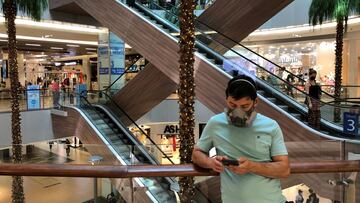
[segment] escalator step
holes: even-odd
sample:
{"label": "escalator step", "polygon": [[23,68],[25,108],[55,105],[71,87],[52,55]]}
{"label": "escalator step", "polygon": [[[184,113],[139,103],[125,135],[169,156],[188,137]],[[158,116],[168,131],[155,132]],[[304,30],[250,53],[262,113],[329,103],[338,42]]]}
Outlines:
{"label": "escalator step", "polygon": [[301,115],[296,113],[291,113],[292,116],[300,120],[301,119]]}
{"label": "escalator step", "polygon": [[270,97],[267,98],[270,102],[275,103],[276,103],[277,99],[276,101],[276,98]]}
{"label": "escalator step", "polygon": [[261,90],[258,90],[257,93],[261,95],[265,95],[265,91]]}
{"label": "escalator step", "polygon": [[329,135],[330,133],[327,131],[320,131],[321,133]]}
{"label": "escalator step", "polygon": [[278,105],[278,107],[286,111],[288,111],[288,106],[284,105]]}
{"label": "escalator step", "polygon": [[215,59],[207,59],[213,64],[215,64]]}
{"label": "escalator step", "polygon": [[163,188],[159,187],[161,186],[155,185],[153,186],[148,187],[148,189],[149,189],[151,193],[156,195],[163,192],[164,191]]}

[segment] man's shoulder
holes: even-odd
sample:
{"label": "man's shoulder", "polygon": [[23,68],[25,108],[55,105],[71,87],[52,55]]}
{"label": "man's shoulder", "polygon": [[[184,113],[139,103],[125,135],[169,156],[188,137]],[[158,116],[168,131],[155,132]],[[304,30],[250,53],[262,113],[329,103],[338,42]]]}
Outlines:
{"label": "man's shoulder", "polygon": [[260,123],[264,124],[268,124],[278,126],[278,125],[277,121],[271,118],[259,113],[257,113],[257,118],[260,122]]}
{"label": "man's shoulder", "polygon": [[215,123],[222,122],[226,121],[226,119],[227,121],[226,116],[224,112],[222,113],[220,113],[215,115],[210,118],[209,122]]}

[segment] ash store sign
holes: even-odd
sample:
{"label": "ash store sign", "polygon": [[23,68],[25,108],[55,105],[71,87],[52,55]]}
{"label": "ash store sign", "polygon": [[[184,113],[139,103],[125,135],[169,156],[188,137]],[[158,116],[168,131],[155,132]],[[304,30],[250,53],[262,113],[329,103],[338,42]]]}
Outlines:
{"label": "ash store sign", "polygon": [[164,135],[168,134],[172,134],[172,135],[176,134],[180,134],[178,133],[180,132],[179,125],[166,125],[163,132]]}

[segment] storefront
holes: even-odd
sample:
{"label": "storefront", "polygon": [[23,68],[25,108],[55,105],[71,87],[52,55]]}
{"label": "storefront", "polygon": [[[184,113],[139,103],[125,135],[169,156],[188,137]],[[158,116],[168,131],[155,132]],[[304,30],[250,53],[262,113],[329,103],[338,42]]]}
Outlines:
{"label": "storefront", "polygon": [[[317,70],[318,74],[318,81],[321,83],[330,85],[334,83],[334,73],[335,57],[334,53],[335,47],[335,42],[332,40],[324,40],[320,41],[312,41],[272,44],[258,45],[249,47],[254,51],[267,59],[280,66],[285,68],[294,74],[301,76],[305,78],[310,68]],[[274,74],[278,74],[278,67],[264,59],[242,48],[235,47],[235,50],[244,56],[258,64]],[[243,67],[247,67],[250,72],[260,77],[263,75],[261,70],[243,58],[242,58],[233,54],[228,56],[231,60],[237,64],[239,64]],[[281,75],[285,79],[287,75]]]}
{"label": "storefront", "polygon": [[[180,130],[178,123],[150,123],[145,125],[141,125],[143,131],[146,132],[157,146],[154,146],[138,128],[130,128],[130,130],[139,141],[146,146],[147,150],[151,152],[157,159],[161,161],[161,164],[169,164],[171,163],[166,157],[170,158],[173,163],[178,164],[180,163],[179,151],[180,145],[180,140],[179,136]],[[194,131],[195,131],[195,140],[199,139],[199,131],[203,128],[205,124],[201,123],[196,123]]]}

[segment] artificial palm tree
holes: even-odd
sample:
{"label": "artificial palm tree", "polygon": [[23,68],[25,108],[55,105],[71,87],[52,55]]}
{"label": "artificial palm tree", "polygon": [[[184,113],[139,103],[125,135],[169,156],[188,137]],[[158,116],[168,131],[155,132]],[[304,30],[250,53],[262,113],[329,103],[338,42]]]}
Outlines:
{"label": "artificial palm tree", "polygon": [[[180,65],[179,76],[180,76],[178,93],[179,95],[180,125],[180,161],[182,164],[187,163],[191,163],[191,157],[194,144],[194,126],[195,128],[194,111],[195,85],[194,80],[194,69],[195,27],[194,22],[195,18],[194,14],[195,4],[194,0],[180,0],[180,7],[179,19],[180,27],[180,38],[179,42],[180,48]],[[194,181],[193,177],[182,177],[180,180],[180,196],[181,202],[188,203],[193,201],[194,191]]]}
{"label": "artificial palm tree", "polygon": [[[39,21],[43,12],[48,6],[48,0],[0,0],[5,18],[7,28],[8,40],[8,57],[10,70],[11,92],[11,106],[12,116],[11,120],[12,134],[12,154],[13,162],[18,164],[22,162],[22,146],[21,127],[20,129],[21,122],[19,104],[19,95],[20,91],[18,72],[17,60],[16,31],[15,21],[18,10],[19,11],[26,14],[33,19]],[[12,202],[16,203],[20,203],[25,202],[22,177],[15,176],[13,177],[12,192]]]}
{"label": "artificial palm tree", "polygon": [[[342,80],[342,64],[343,44],[343,40],[344,34],[347,30],[347,22],[350,15],[360,15],[360,0],[312,0],[312,2],[309,11],[309,22],[314,26],[320,23],[320,25],[325,21],[330,21],[334,20],[337,24],[336,31],[336,37],[335,60],[335,91],[334,95],[335,99],[335,105],[340,105],[340,99]],[[334,108],[334,121],[338,123],[341,119],[341,113],[340,108]]]}

